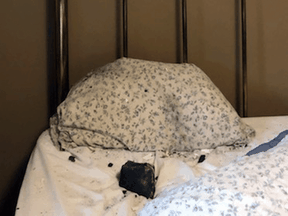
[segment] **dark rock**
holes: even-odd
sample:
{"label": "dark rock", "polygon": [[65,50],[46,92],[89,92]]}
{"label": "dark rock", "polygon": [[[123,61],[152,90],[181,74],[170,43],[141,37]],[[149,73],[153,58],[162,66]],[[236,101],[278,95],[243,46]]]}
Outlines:
{"label": "dark rock", "polygon": [[155,167],[150,164],[146,163],[136,163],[132,161],[128,161],[122,166],[120,174],[119,186],[143,196],[147,198],[153,198],[155,191],[155,181],[154,168]]}
{"label": "dark rock", "polygon": [[201,155],[198,161],[198,163],[202,163],[205,159],[205,155]]}
{"label": "dark rock", "polygon": [[73,156],[69,156],[69,158],[68,159],[73,162],[75,162],[75,157]]}

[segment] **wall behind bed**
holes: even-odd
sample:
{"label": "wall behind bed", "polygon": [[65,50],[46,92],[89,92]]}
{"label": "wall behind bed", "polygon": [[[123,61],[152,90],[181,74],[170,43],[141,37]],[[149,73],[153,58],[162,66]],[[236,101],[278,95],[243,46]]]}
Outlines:
{"label": "wall behind bed", "polygon": [[[248,58],[248,116],[288,115],[288,86],[286,82],[288,75],[286,59],[288,58],[288,28],[287,1],[281,0],[272,1],[266,0],[248,0],[247,4]],[[223,0],[216,1],[204,0],[187,0],[188,16],[188,60],[203,69],[224,94],[235,108],[239,107],[237,98],[239,74],[241,65],[239,61],[240,49],[240,32],[238,31],[240,18],[236,11],[239,11],[239,1]],[[68,2],[69,12],[69,26],[70,84],[73,84],[92,69],[108,63],[121,56],[121,34],[119,9],[121,1],[97,1],[89,0],[79,1],[73,0]],[[175,54],[180,52],[178,39],[182,36],[177,33],[180,24],[179,15],[174,8],[179,8],[179,1],[171,0],[152,0],[138,1],[128,0],[128,57],[169,62],[179,62],[182,57]]]}
{"label": "wall behind bed", "polygon": [[49,109],[48,102],[48,65],[47,61],[48,55],[47,10],[46,1],[22,0],[0,1],[0,174],[0,215],[6,216],[13,215],[19,191],[29,157],[38,137],[48,126],[48,113]]}

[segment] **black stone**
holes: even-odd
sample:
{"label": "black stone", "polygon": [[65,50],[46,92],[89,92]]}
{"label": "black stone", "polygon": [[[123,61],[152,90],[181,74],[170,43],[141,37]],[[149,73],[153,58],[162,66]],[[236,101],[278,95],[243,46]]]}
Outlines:
{"label": "black stone", "polygon": [[198,161],[198,163],[202,163],[205,159],[205,155],[201,155]]}
{"label": "black stone", "polygon": [[75,162],[75,157],[73,156],[69,156],[69,158],[68,159],[73,162]]}
{"label": "black stone", "polygon": [[147,198],[153,198],[155,191],[155,179],[154,168],[155,167],[150,164],[146,163],[136,163],[132,161],[128,161],[122,166],[120,174],[119,186],[143,196]]}

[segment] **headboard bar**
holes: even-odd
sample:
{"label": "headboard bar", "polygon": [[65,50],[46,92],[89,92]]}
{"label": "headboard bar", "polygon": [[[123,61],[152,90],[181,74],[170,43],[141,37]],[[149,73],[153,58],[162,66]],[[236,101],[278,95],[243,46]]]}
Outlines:
{"label": "headboard bar", "polygon": [[247,117],[248,113],[248,90],[247,67],[247,36],[246,27],[246,0],[241,0],[241,16],[242,36],[242,90],[242,112],[240,115],[243,117]]}
{"label": "headboard bar", "polygon": [[183,45],[182,50],[183,52],[182,63],[187,63],[188,61],[188,50],[187,33],[187,5],[186,0],[182,0],[181,9],[182,7],[182,44],[183,42],[182,47]]}
{"label": "headboard bar", "polygon": [[127,24],[128,20],[128,16],[127,5],[127,0],[123,0],[122,5],[123,3],[122,8],[122,17],[123,15],[122,19],[123,31],[122,29],[123,33],[123,55],[124,57],[128,57],[128,22]]}
{"label": "headboard bar", "polygon": [[65,98],[69,90],[69,76],[68,65],[69,61],[68,54],[68,15],[67,0],[55,0],[56,28],[56,57],[56,89],[57,95],[55,95],[58,106]]}

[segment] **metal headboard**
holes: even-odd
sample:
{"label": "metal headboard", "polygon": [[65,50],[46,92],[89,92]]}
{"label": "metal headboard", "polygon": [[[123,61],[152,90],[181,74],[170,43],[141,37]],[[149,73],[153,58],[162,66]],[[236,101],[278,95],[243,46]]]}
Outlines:
{"label": "metal headboard", "polygon": [[241,22],[242,42],[242,71],[241,76],[242,80],[242,101],[239,96],[239,100],[240,99],[242,103],[240,103],[242,108],[242,113],[239,114],[243,117],[247,117],[248,113],[248,87],[247,68],[247,39],[246,16],[246,0],[241,0]]}
{"label": "metal headboard", "polygon": [[55,24],[56,30],[55,28],[56,37],[55,41],[56,43],[56,47],[55,51],[56,57],[55,61],[56,63],[56,95],[55,94],[57,105],[58,105],[64,100],[69,90],[69,65],[68,34],[68,9],[67,0],[55,0],[55,16],[56,26]]}
{"label": "metal headboard", "polygon": [[[55,0],[55,4],[56,38],[56,70],[57,84],[56,89],[57,95],[55,95],[57,103],[55,106],[58,106],[65,98],[69,90],[69,72],[68,68],[69,64],[68,47],[68,9],[67,0]],[[241,5],[240,13],[241,15],[241,26],[242,38],[241,46],[242,44],[241,57],[242,66],[241,69],[241,78],[240,83],[242,95],[238,96],[240,107],[240,116],[246,117],[248,112],[247,69],[247,62],[246,21],[246,0],[239,0]],[[187,4],[186,0],[180,0],[181,6],[181,20],[182,26],[181,30],[182,38],[182,63],[187,63],[188,61],[187,19]],[[122,37],[123,41],[123,56],[128,58],[128,11],[127,0],[122,0],[122,21],[123,33]]]}

